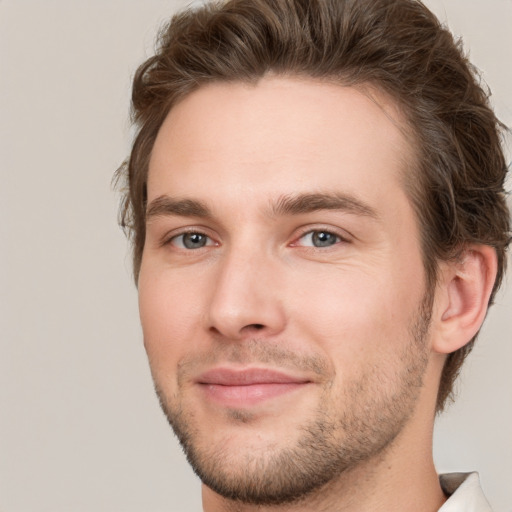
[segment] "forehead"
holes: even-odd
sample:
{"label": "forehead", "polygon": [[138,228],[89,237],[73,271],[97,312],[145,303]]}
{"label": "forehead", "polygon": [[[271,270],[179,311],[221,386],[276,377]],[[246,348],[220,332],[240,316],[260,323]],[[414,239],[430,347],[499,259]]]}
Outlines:
{"label": "forehead", "polygon": [[365,193],[371,196],[380,191],[381,198],[400,184],[402,172],[412,157],[412,150],[403,133],[405,125],[398,108],[390,98],[373,88],[357,88],[299,78],[272,77],[260,80],[257,84],[221,83],[202,87],[173,107],[159,131],[150,160],[148,183],[148,200],[163,194],[183,196],[207,195],[224,199],[244,198],[245,204],[272,195],[333,190],[354,194]]}

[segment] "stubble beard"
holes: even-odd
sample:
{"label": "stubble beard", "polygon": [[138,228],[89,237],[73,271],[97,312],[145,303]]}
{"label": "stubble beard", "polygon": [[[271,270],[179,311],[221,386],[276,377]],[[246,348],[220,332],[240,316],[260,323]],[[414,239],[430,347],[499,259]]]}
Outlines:
{"label": "stubble beard", "polygon": [[[343,474],[377,457],[390,447],[413,413],[422,385],[428,361],[427,338],[431,315],[432,303],[430,296],[426,295],[410,328],[411,342],[399,356],[400,362],[394,381],[394,389],[384,390],[382,375],[370,368],[359,379],[346,387],[339,402],[344,410],[337,417],[333,417],[326,388],[313,419],[300,427],[297,440],[293,446],[282,447],[272,446],[264,453],[246,453],[244,457],[231,453],[224,444],[217,447],[211,444],[197,442],[201,435],[195,423],[193,411],[170,402],[155,380],[155,388],[164,412],[182,446],[188,461],[203,483],[224,498],[244,503],[258,505],[278,505],[302,500],[337,479]],[[230,414],[231,421],[243,423],[250,421],[250,415],[243,411],[232,410]]]}

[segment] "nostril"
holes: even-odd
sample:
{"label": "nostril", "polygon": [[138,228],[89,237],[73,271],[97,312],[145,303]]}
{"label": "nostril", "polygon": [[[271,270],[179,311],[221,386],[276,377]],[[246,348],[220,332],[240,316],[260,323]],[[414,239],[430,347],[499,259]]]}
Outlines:
{"label": "nostril", "polygon": [[260,330],[264,328],[264,325],[262,324],[252,324],[247,327],[252,327],[253,329]]}

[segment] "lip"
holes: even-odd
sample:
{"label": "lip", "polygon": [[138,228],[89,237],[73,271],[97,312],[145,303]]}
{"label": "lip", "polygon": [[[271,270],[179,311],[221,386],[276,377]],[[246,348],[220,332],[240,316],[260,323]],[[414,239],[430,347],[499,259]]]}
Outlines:
{"label": "lip", "polygon": [[239,370],[224,368],[215,368],[200,375],[197,382],[208,399],[226,407],[250,407],[260,403],[297,390],[311,383],[309,379],[291,375],[278,371],[268,369],[254,368]]}

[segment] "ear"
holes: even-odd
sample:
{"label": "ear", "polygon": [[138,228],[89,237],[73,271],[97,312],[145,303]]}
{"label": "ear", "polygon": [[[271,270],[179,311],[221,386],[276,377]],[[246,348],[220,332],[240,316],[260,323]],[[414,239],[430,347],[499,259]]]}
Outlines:
{"label": "ear", "polygon": [[497,258],[495,250],[491,246],[481,245],[473,245],[468,247],[457,261],[442,263],[440,277],[436,292],[436,302],[434,310],[436,325],[436,334],[433,338],[433,350],[438,353],[447,354],[455,351],[465,345],[476,335],[482,324],[486,314],[490,295],[494,285],[497,269]]}

